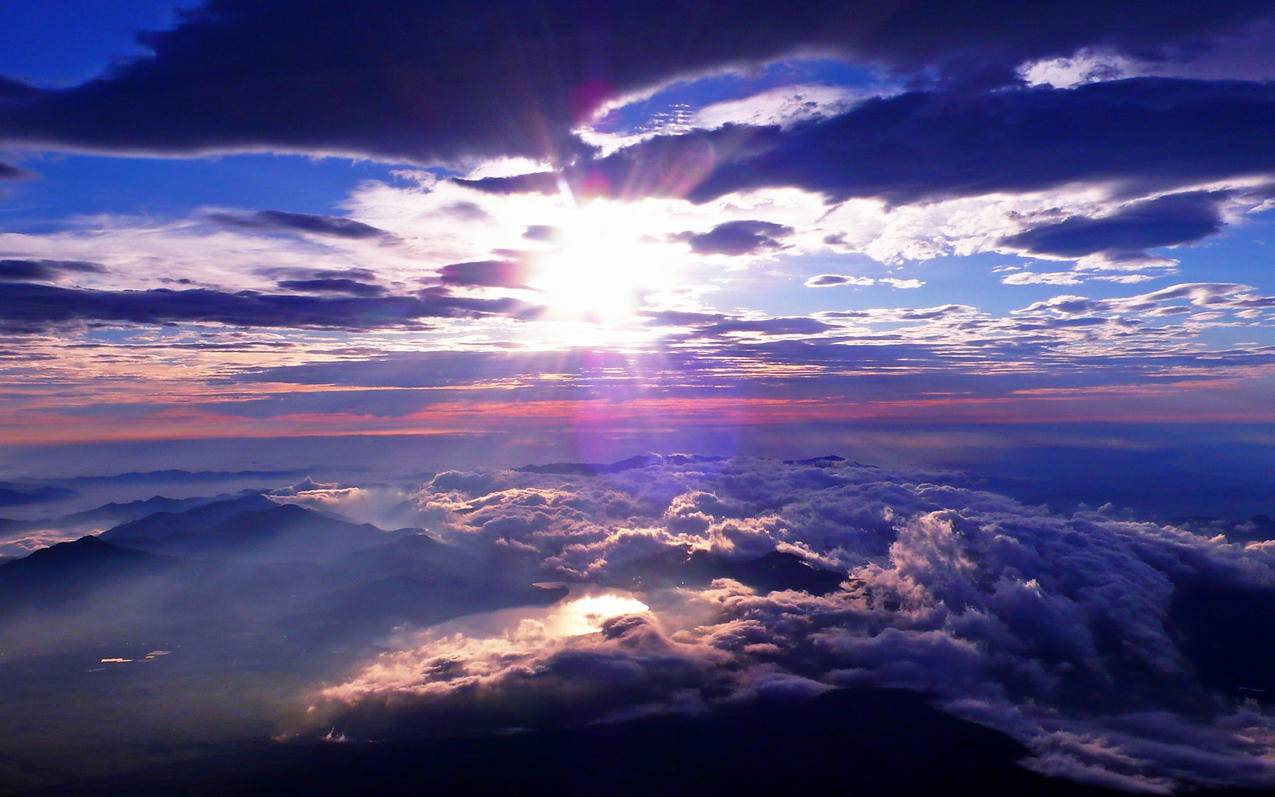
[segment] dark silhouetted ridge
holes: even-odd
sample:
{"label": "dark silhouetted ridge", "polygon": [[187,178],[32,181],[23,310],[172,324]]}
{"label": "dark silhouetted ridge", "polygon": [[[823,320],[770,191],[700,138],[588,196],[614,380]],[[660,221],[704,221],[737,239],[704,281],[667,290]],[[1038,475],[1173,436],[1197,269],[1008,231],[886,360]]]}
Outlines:
{"label": "dark silhouetted ridge", "polygon": [[37,605],[43,602],[56,602],[82,596],[115,582],[164,571],[173,563],[168,558],[110,543],[93,536],[86,536],[74,541],[62,543],[38,550],[23,558],[0,564],[0,609],[22,605]]}
{"label": "dark silhouetted ridge", "polygon": [[205,504],[180,512],[158,512],[114,527],[100,535],[106,540],[156,540],[186,532],[207,528],[243,512],[268,509],[277,505],[262,495],[254,493],[237,498]]}
{"label": "dark silhouetted ridge", "polygon": [[[330,561],[358,550],[391,541],[392,537],[371,524],[357,524],[320,514],[293,504],[276,504],[257,495],[269,508],[238,512],[211,524],[196,526],[184,523],[178,531],[149,538],[123,537],[115,538],[120,544],[173,555],[200,558],[224,558],[261,561]],[[190,512],[177,517],[186,518]]]}
{"label": "dark silhouetted ridge", "polygon": [[120,776],[84,781],[38,794],[92,797],[103,795],[336,795],[375,794],[384,797],[427,794],[466,795],[682,795],[698,797],[770,795],[1032,795],[1042,797],[1094,797],[1115,792],[1044,777],[1016,764],[1028,751],[1004,735],[936,711],[922,696],[894,689],[834,691],[812,699],[774,699],[693,716],[669,716],[550,732],[510,734],[479,738],[263,747],[257,751],[159,767]]}

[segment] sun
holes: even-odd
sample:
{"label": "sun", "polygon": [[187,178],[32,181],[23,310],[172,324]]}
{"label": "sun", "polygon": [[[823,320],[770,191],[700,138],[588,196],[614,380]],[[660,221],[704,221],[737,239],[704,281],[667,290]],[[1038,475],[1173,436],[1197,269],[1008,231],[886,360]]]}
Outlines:
{"label": "sun", "polygon": [[660,269],[652,247],[646,245],[639,220],[617,203],[595,201],[579,206],[572,206],[560,217],[550,241],[551,248],[539,254],[531,286],[540,292],[552,316],[559,320],[584,320],[613,326],[631,319],[641,304],[644,293],[655,288]]}

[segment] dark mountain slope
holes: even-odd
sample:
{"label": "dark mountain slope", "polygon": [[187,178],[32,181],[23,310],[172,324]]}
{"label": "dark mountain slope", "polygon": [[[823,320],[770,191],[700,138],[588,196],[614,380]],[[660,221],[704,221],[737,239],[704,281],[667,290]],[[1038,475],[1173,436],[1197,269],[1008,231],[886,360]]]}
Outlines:
{"label": "dark mountain slope", "polygon": [[1114,793],[1038,775],[1016,765],[1028,752],[1004,735],[938,712],[920,695],[901,691],[861,689],[831,692],[816,698],[775,700],[727,708],[701,716],[671,716],[540,733],[519,733],[480,738],[300,746],[265,746],[254,752],[182,763],[40,792],[44,795],[245,795],[288,794],[327,795],[375,794],[380,796],[432,794],[463,795],[693,795],[697,797],[757,795],[933,795],[937,794],[1094,796]]}
{"label": "dark mountain slope", "polygon": [[164,573],[176,564],[168,558],[112,544],[90,535],[75,541],[57,544],[34,552],[24,558],[0,564],[0,617],[7,611],[25,606],[57,604],[86,595],[120,581]]}
{"label": "dark mountain slope", "polygon": [[208,528],[243,512],[259,511],[271,508],[277,505],[261,494],[253,493],[247,495],[197,506],[193,508],[177,512],[157,512],[117,526],[104,532],[101,537],[107,540],[155,540],[179,534]]}
{"label": "dark mountain slope", "polygon": [[239,513],[207,527],[182,531],[154,539],[118,538],[120,543],[158,552],[197,558],[223,558],[247,561],[301,561],[318,562],[331,561],[354,551],[386,542],[389,538],[383,530],[369,524],[356,524],[316,513],[296,505],[273,505],[269,508]]}

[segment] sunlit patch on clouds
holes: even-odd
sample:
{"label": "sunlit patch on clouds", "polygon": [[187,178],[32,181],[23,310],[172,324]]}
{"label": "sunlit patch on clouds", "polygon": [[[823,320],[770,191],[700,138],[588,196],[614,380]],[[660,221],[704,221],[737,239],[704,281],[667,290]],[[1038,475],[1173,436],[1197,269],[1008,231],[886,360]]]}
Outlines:
{"label": "sunlit patch on clouds", "polygon": [[632,615],[644,615],[650,607],[631,596],[604,592],[571,598],[551,608],[531,610],[514,609],[448,623],[422,633],[412,649],[383,654],[348,683],[323,689],[321,697],[351,702],[371,694],[402,692],[424,694],[452,692],[509,676],[513,671],[531,671],[547,657],[571,648],[575,637],[601,634],[614,619]]}
{"label": "sunlit patch on clouds", "polygon": [[1019,67],[1019,74],[1029,85],[1046,85],[1058,88],[1070,88],[1083,83],[1124,78],[1145,74],[1138,63],[1118,53],[1089,50],[1083,50],[1069,56],[1032,62]]}
{"label": "sunlit patch on clouds", "polygon": [[682,104],[660,113],[634,129],[611,131],[607,115],[618,115],[616,109],[624,106],[617,104],[591,125],[584,126],[577,131],[583,141],[599,148],[601,152],[608,154],[656,136],[684,133],[693,130],[713,130],[727,125],[788,126],[803,121],[825,117],[844,112],[857,103],[878,93],[869,89],[823,84],[798,84],[777,87],[741,98],[712,102],[697,108]]}

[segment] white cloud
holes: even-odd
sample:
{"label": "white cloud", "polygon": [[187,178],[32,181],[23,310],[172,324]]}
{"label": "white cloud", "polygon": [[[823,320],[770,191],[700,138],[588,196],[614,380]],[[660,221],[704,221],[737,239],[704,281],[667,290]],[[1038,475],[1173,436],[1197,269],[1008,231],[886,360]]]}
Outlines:
{"label": "white cloud", "polygon": [[906,278],[884,277],[877,278],[847,275],[826,274],[809,277],[805,282],[806,287],[820,288],[845,286],[866,287],[881,284],[898,290],[915,289],[926,285],[924,281],[914,278]]}
{"label": "white cloud", "polygon": [[779,87],[741,99],[710,104],[692,113],[689,119],[689,128],[714,129],[728,124],[771,125],[787,126],[802,121],[844,113],[867,97],[877,95],[844,87],[814,84]]}
{"label": "white cloud", "polygon": [[922,287],[926,284],[924,281],[914,278],[900,278],[882,277],[878,281],[899,290],[914,289]]}
{"label": "white cloud", "polygon": [[1111,80],[1137,76],[1144,73],[1143,66],[1121,54],[1094,50],[1082,50],[1070,56],[1036,61],[1023,65],[1019,70],[1020,77],[1031,86],[1046,85],[1058,88],[1071,88],[1078,85],[1104,80]]}

